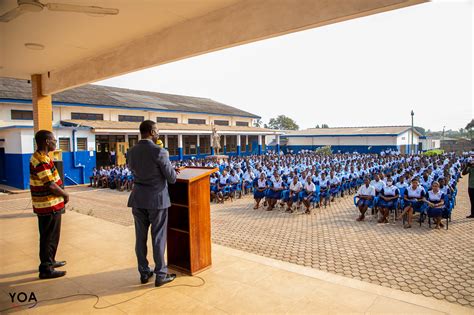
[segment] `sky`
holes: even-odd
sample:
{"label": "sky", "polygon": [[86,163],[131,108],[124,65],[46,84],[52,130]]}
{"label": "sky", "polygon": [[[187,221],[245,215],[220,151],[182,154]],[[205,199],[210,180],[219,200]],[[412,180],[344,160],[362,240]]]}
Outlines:
{"label": "sky", "polygon": [[209,98],[261,116],[264,123],[274,116],[285,115],[294,119],[301,129],[310,128],[326,123],[331,127],[411,125],[411,109],[414,113],[414,124],[433,131],[463,128],[473,117],[473,39],[473,3],[469,0],[440,0],[431,2],[334,24],[227,49],[155,67],[102,81],[97,84],[134,89]]}

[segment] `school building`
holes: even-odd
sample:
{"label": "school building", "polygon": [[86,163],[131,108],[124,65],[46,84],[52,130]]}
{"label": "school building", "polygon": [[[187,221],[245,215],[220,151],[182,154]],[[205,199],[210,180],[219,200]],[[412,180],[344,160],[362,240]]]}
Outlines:
{"label": "school building", "polygon": [[[302,150],[314,150],[320,147],[327,146],[331,146],[333,153],[351,153],[355,152],[362,153],[379,153],[383,151],[398,151],[403,154],[417,153],[423,149],[420,142],[422,135],[414,128],[412,141],[412,131],[410,126],[380,126],[376,127],[349,127],[327,128],[314,128],[297,131],[287,131],[280,138],[279,146],[285,152],[298,152]],[[274,149],[277,143],[267,138],[268,147]]]}
{"label": "school building", "polygon": [[[63,162],[66,185],[87,183],[94,167],[108,165],[111,150],[115,151],[117,164],[125,164],[126,153],[140,138],[138,129],[141,121],[149,119],[157,122],[161,139],[170,154],[170,159],[175,160],[203,157],[214,154],[211,142],[211,124],[214,124],[221,137],[221,154],[234,155],[260,154],[266,151],[265,138],[278,138],[282,132],[275,130],[253,127],[254,120],[261,117],[227,105],[205,98],[176,95],[95,85],[86,85],[65,91],[53,95],[53,108],[52,112],[53,130],[58,141],[58,156]],[[0,78],[0,183],[22,189],[29,188],[29,159],[35,148],[34,139],[31,83],[26,80]]]}

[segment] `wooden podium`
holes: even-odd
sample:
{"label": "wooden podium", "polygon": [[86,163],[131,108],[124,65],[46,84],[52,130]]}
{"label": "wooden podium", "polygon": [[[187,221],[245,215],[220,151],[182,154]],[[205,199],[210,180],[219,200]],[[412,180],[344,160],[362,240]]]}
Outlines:
{"label": "wooden podium", "polygon": [[168,221],[167,254],[169,267],[191,275],[201,272],[211,266],[211,241],[210,218],[210,175],[218,170],[217,168],[195,167],[186,167],[181,170],[177,177],[176,183],[169,185],[168,189],[171,201],[171,206],[168,212]]}

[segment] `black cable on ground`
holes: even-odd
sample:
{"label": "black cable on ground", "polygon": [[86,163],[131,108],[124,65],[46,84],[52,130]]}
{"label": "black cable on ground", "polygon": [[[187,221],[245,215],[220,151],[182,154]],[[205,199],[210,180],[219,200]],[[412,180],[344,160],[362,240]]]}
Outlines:
{"label": "black cable on ground", "polygon": [[92,307],[95,309],[105,309],[128,302],[143,296],[155,290],[160,289],[167,289],[177,287],[191,287],[196,288],[204,286],[206,282],[204,279],[198,276],[188,276],[191,278],[196,278],[201,280],[201,283],[197,285],[183,284],[179,284],[159,287],[155,287],[145,291],[138,295],[133,297],[110,305],[104,306],[97,306],[100,301],[100,297],[98,295],[91,293],[81,293],[75,294],[54,298],[47,299],[43,300],[33,303],[17,305],[4,309],[0,310],[0,313],[12,310],[17,308],[24,307],[32,308],[36,306],[41,303],[46,302],[66,299],[74,297],[82,296],[95,297],[96,301]]}

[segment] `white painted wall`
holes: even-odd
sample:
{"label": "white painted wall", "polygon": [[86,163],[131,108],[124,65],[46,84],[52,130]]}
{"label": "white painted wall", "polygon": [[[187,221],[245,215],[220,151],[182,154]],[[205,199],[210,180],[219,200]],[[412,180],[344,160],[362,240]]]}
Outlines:
{"label": "white painted wall", "polygon": [[0,130],[0,139],[4,139],[4,141],[0,141],[0,147],[4,148],[5,149],[5,153],[14,154],[20,154],[22,153],[21,138],[21,130],[19,129],[12,129],[8,130]]}
{"label": "white painted wall", "polygon": [[[397,137],[397,145],[407,145],[411,144],[411,130],[409,130],[401,134]],[[413,144],[417,145],[419,142],[419,137],[417,133],[412,133],[414,134],[413,139]]]}
{"label": "white painted wall", "polygon": [[[339,145],[379,145],[396,145],[397,138],[393,136],[377,136],[373,137],[367,136],[355,136],[353,137],[289,137],[288,145],[330,145],[334,146]],[[272,139],[270,136],[268,139]]]}

